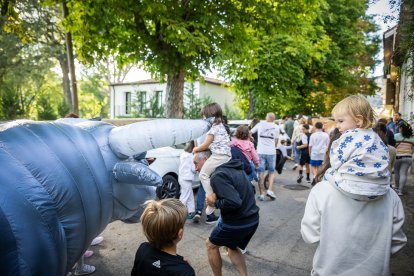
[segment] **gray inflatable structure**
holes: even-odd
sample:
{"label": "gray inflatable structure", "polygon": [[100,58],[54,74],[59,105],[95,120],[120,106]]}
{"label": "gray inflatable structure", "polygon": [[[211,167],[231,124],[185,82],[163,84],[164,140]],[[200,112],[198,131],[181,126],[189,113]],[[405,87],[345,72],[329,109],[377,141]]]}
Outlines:
{"label": "gray inflatable structure", "polygon": [[207,131],[211,124],[204,120],[180,120],[170,119],[141,122],[119,127],[107,123],[78,119],[64,119],[54,122],[15,121],[0,126],[0,275],[65,275],[89,246],[93,238],[103,231],[111,221],[127,219],[142,212],[142,205],[146,200],[155,198],[155,190],[162,182],[161,177],[151,170],[143,158],[147,150],[160,147],[174,145],[195,139]]}

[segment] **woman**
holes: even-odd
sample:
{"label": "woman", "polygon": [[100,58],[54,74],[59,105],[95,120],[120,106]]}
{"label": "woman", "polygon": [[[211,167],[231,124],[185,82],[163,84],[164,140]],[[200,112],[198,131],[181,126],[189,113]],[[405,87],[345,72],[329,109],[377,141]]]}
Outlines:
{"label": "woman", "polygon": [[406,183],[407,178],[408,170],[412,163],[412,158],[414,150],[414,140],[413,131],[410,125],[406,121],[400,126],[399,133],[395,134],[396,146],[397,153],[396,160],[394,167],[396,192],[401,196],[403,195],[403,189]]}

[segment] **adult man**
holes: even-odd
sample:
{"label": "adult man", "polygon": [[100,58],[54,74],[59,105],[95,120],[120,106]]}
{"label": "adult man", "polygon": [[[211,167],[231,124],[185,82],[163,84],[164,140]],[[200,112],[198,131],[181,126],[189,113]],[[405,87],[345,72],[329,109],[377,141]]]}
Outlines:
{"label": "adult man", "polygon": [[394,134],[400,133],[399,132],[399,130],[401,126],[404,122],[404,121],[401,117],[401,113],[397,112],[396,112],[393,117],[393,123],[394,121],[393,130]]}
{"label": "adult man", "polygon": [[[259,208],[255,203],[253,187],[249,182],[243,170],[242,163],[237,159],[233,159],[217,168],[211,175],[211,186],[214,193],[206,197],[206,204],[213,206],[220,210],[221,216],[206,243],[209,261],[211,267],[215,276],[221,275],[222,261],[219,249],[222,245],[228,247],[228,255],[232,263],[240,275],[247,275],[247,269],[244,257],[240,250],[244,250],[257,229],[259,222]],[[194,163],[197,171],[200,171],[206,161],[211,155],[210,151],[197,152],[194,156]]]}
{"label": "adult man", "polygon": [[322,131],[323,125],[322,121],[315,123],[315,132],[310,136],[309,143],[310,162],[312,174],[313,175],[312,186],[316,185],[315,177],[317,174],[318,169],[322,164],[327,149],[329,144],[330,139],[328,134]]}
{"label": "adult man", "polygon": [[287,135],[288,135],[291,140],[292,138],[292,137],[294,129],[294,120],[293,122],[292,117],[293,116],[289,115],[287,116],[287,120],[285,124],[285,131]]}
{"label": "adult man", "polygon": [[[259,123],[252,129],[251,128],[251,133],[255,133],[258,132],[258,137],[257,152],[259,156],[260,163],[258,171],[259,171],[259,200],[264,201],[267,194],[273,201],[276,197],[272,189],[275,178],[276,152],[276,148],[280,131],[278,126],[274,124],[275,118],[274,113],[267,113],[266,120]],[[269,187],[267,191],[265,191],[264,186],[264,182],[266,174],[266,167],[269,174]]]}

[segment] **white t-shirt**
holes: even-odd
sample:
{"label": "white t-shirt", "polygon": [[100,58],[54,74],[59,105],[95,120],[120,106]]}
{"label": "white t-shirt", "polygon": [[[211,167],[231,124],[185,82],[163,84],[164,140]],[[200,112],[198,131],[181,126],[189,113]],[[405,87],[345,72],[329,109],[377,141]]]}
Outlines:
{"label": "white t-shirt", "polygon": [[280,127],[273,123],[274,122],[260,121],[250,132],[254,133],[258,132],[257,151],[258,154],[265,154],[269,155],[276,154],[275,147],[276,147],[275,140],[277,140],[279,136],[279,132],[280,132],[279,128]]}
{"label": "white t-shirt", "polygon": [[209,149],[211,150],[212,154],[219,154],[231,156],[230,141],[230,137],[227,132],[223,124],[221,123],[219,124],[214,124],[211,128],[207,133],[207,135],[213,135],[214,137],[213,142],[210,144]]}
{"label": "white t-shirt", "polygon": [[183,151],[180,156],[179,175],[179,179],[191,181],[193,180],[196,172],[195,170],[195,166],[193,162],[193,155],[194,154]]}
{"label": "white t-shirt", "polygon": [[328,134],[322,131],[318,130],[315,131],[317,132],[312,133],[310,137],[309,145],[308,145],[311,150],[311,157],[310,155],[311,160],[324,160],[324,158],[330,139]]}

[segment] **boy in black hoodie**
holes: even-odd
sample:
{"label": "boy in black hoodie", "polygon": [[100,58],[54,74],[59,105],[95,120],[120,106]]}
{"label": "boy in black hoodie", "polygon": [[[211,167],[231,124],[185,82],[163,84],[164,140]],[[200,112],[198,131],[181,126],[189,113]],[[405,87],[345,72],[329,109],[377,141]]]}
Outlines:
{"label": "boy in black hoodie", "polygon": [[[253,188],[243,171],[242,163],[238,160],[231,160],[217,168],[211,176],[211,185],[214,193],[206,197],[206,204],[220,209],[221,216],[206,243],[209,261],[214,275],[221,275],[221,269],[222,263],[219,248],[225,245],[228,249],[228,254],[232,263],[241,275],[247,275],[247,270],[245,260],[240,250],[245,248],[254,234],[259,224],[259,207],[256,205]],[[195,153],[194,160],[197,171],[201,170],[204,163],[212,154],[208,151]]]}

